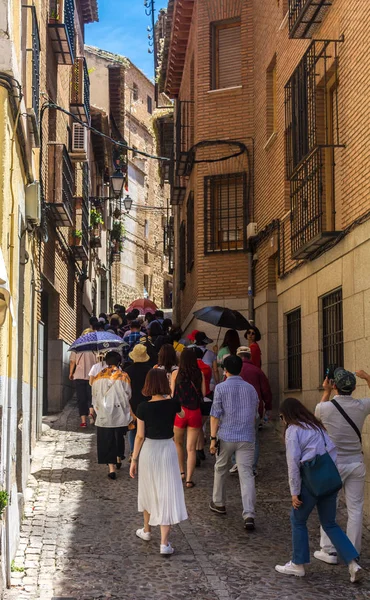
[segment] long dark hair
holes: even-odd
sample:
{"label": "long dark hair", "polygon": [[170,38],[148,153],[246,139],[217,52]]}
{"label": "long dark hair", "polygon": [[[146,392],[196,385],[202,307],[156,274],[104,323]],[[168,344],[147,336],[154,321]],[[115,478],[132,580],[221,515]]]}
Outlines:
{"label": "long dark hair", "polygon": [[237,331],[233,329],[229,329],[226,333],[223,342],[221,346],[221,348],[223,348],[227,347],[232,355],[236,355],[237,350],[240,346],[240,340],[239,335]]}
{"label": "long dark hair", "polygon": [[202,384],[202,374],[197,362],[197,358],[195,352],[189,348],[185,348],[182,352],[180,356],[180,360],[178,374],[175,382],[179,384],[185,381],[189,381],[193,383],[196,388],[200,391]]}
{"label": "long dark hair", "polygon": [[177,356],[176,352],[174,348],[171,344],[164,344],[161,348],[159,352],[158,359],[158,365],[164,367],[167,373],[171,373],[173,367],[177,365]]}
{"label": "long dark hair", "polygon": [[310,411],[297,399],[293,397],[289,397],[284,400],[280,406],[280,413],[283,417],[286,423],[286,429],[291,425],[296,425],[302,428],[306,426],[319,430],[326,430],[321,421],[316,418],[314,414]]}

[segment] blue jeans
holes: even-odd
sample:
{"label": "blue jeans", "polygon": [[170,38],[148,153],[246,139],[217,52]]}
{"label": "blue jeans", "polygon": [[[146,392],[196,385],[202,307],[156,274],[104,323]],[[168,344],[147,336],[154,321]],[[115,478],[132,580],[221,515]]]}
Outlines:
{"label": "blue jeans", "polygon": [[308,490],[302,481],[302,486],[300,498],[303,503],[299,509],[292,508],[290,517],[292,528],[293,556],[291,561],[295,564],[300,565],[310,562],[309,545],[307,522],[308,518],[315,506],[317,506],[320,522],[323,529],[330,539],[333,545],[343,560],[347,564],[354,559],[358,558],[359,554],[346,535],[336,522],[336,505],[337,493],[325,497],[315,498]]}
{"label": "blue jeans", "polygon": [[128,437],[130,448],[130,452],[133,453],[136,434],[137,430],[135,426],[135,429],[132,429],[128,431]]}

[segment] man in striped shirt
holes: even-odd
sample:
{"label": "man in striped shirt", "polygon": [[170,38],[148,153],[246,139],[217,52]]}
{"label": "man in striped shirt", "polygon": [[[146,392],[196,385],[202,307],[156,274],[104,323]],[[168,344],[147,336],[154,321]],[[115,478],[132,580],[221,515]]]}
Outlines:
{"label": "man in striped shirt", "polygon": [[219,514],[226,514],[226,494],[225,487],[229,464],[232,454],[235,452],[239,475],[243,508],[244,527],[248,530],[254,530],[255,506],[256,497],[253,470],[253,466],[255,442],[255,424],[259,403],[259,399],[255,388],[240,377],[243,364],[242,358],[231,355],[224,359],[224,367],[226,380],[216,386],[211,411],[211,441],[210,450],[211,454],[217,454],[214,473],[214,479],[213,498],[210,504],[210,509]]}

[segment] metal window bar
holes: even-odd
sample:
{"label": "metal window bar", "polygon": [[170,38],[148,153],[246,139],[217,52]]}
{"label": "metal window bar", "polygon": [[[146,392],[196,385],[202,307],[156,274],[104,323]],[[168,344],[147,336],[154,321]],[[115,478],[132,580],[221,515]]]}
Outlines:
{"label": "metal window bar", "polygon": [[174,218],[171,216],[169,219],[167,233],[167,246],[168,254],[169,270],[169,274],[173,275],[174,269]]}
{"label": "metal window bar", "polygon": [[184,221],[181,222],[179,233],[179,282],[180,290],[184,290],[186,283],[186,226]]}
{"label": "metal window bar", "polygon": [[89,168],[88,163],[83,163],[82,190],[82,244],[87,250],[89,241],[89,178]]}
{"label": "metal window bar", "polygon": [[187,154],[194,144],[194,101],[177,101],[176,111],[175,130],[175,149],[176,171],[178,175],[182,175],[186,174],[186,170]]}
{"label": "metal window bar", "polygon": [[299,308],[291,312],[286,315],[287,331],[287,343],[288,389],[302,389],[302,359],[301,336],[301,309]]}
{"label": "metal window bar", "polygon": [[247,223],[247,177],[246,172],[207,177],[204,180],[204,229],[205,233],[204,248],[205,253],[246,251],[247,245],[246,233]]}
{"label": "metal window bar", "polygon": [[27,52],[31,52],[32,60],[32,107],[34,111],[37,125],[39,121],[40,91],[40,41],[39,32],[36,9],[34,5],[23,5],[22,7],[31,9],[32,21],[32,31],[31,35],[32,41],[32,47],[26,49]]}
{"label": "metal window bar", "polygon": [[343,366],[344,362],[343,327],[342,289],[338,289],[322,298],[323,347],[323,376],[325,376],[326,370],[330,365],[337,367]]}
{"label": "metal window bar", "polygon": [[62,160],[63,164],[62,175],[62,192],[63,204],[66,206],[69,213],[71,216],[73,213],[73,204],[74,182],[74,173],[71,161],[70,160],[68,152],[65,146],[63,146]]}
{"label": "metal window bar", "polygon": [[[338,45],[344,40],[313,40],[285,87],[285,111],[286,165],[287,177],[290,179],[301,162],[318,144],[331,147],[340,146],[338,103],[337,98],[338,66],[339,62]],[[328,119],[329,119],[327,98],[328,90],[328,82],[334,77],[334,92],[335,96],[333,121],[335,125],[332,135],[332,139],[329,139]]]}
{"label": "metal window bar", "polygon": [[74,4],[74,0],[64,0],[64,21],[68,34],[73,53],[75,53],[75,39],[74,18],[74,11],[75,9]]}
{"label": "metal window bar", "polygon": [[84,103],[87,116],[88,120],[89,123],[90,121],[90,81],[89,76],[86,59],[84,57],[83,62],[83,68],[84,90]]}
{"label": "metal window bar", "polygon": [[187,204],[187,272],[191,272],[194,265],[195,255],[195,230],[194,207],[194,194],[195,193],[191,192],[188,199]]}
{"label": "metal window bar", "polygon": [[323,20],[328,9],[332,3],[330,0],[289,0],[289,36],[292,38],[311,38],[312,35]]}

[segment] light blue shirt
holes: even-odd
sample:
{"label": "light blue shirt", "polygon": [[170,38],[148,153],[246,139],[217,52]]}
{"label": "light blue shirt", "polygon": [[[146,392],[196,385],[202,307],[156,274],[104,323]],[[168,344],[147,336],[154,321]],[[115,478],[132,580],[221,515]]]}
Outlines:
{"label": "light blue shirt", "polygon": [[229,376],[227,380],[217,385],[214,394],[214,399],[210,414],[220,420],[220,424],[218,432],[218,437],[222,440],[228,442],[255,442],[255,423],[259,401],[258,395],[254,387],[246,382],[239,376]]}
{"label": "light blue shirt", "polygon": [[302,463],[313,459],[317,455],[322,455],[328,452],[335,463],[337,456],[336,448],[326,432],[307,425],[303,423],[302,427],[295,425],[289,425],[285,435],[286,450],[286,454],[291,495],[299,495],[301,492],[301,479],[300,468]]}

